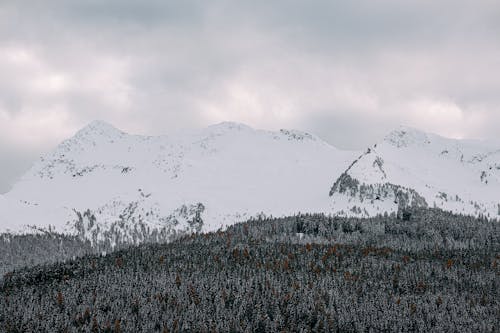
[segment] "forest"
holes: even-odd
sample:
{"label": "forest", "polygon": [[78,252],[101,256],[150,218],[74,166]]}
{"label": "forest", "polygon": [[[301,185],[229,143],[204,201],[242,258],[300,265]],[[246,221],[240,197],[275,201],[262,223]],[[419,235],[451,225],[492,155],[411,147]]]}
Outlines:
{"label": "forest", "polygon": [[11,332],[397,332],[497,332],[500,325],[500,222],[452,214],[436,209],[421,208],[395,214],[362,219],[306,214],[282,218],[260,218],[233,225],[224,230],[183,236],[171,242],[125,247],[112,252],[94,248],[84,241],[59,235],[13,236],[0,238],[0,250],[3,275],[0,281],[0,331]]}

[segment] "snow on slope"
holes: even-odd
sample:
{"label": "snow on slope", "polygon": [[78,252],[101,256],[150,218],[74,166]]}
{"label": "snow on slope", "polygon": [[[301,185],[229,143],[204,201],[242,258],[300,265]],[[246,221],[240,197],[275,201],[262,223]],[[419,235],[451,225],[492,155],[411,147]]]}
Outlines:
{"label": "snow on slope", "polygon": [[499,218],[500,211],[500,142],[447,139],[436,135],[424,133],[411,128],[403,127],[388,134],[381,143],[376,145],[360,156],[336,181],[330,191],[335,206],[348,208],[344,213],[359,215],[372,215],[384,212],[394,212],[401,206],[424,206],[437,207],[459,213]]}
{"label": "snow on slope", "polygon": [[312,135],[298,131],[282,130],[278,132],[255,130],[242,124],[223,123],[200,130],[179,133],[174,136],[147,136],[129,135],[103,122],[93,122],[38,161],[4,198],[4,204],[0,208],[0,231],[25,231],[27,224],[46,229],[49,225],[56,231],[78,234],[95,242],[138,242],[158,239],[170,234],[203,230],[214,230],[222,226],[262,214],[278,216],[304,212],[331,212],[331,204],[327,194],[329,185],[359,153],[340,151]]}

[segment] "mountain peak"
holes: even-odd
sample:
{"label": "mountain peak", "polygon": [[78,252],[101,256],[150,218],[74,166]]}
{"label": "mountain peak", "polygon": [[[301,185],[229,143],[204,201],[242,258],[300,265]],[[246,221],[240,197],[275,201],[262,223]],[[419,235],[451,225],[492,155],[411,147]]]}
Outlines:
{"label": "mountain peak", "polygon": [[246,124],[228,121],[224,121],[219,123],[208,126],[208,130],[209,129],[220,131],[237,131],[252,130],[252,128]]}
{"label": "mountain peak", "polygon": [[94,120],[84,127],[77,132],[76,137],[91,137],[100,136],[109,138],[123,135],[124,133],[110,124],[106,122],[99,120]]}
{"label": "mountain peak", "polygon": [[82,129],[86,129],[94,131],[119,131],[119,130],[109,123],[106,122],[101,120],[93,120]]}
{"label": "mountain peak", "polygon": [[64,154],[71,152],[85,150],[87,146],[95,147],[97,144],[106,142],[111,143],[120,139],[126,135],[126,133],[103,121],[98,120],[94,120],[82,128],[72,137],[59,144],[54,153],[57,155]]}
{"label": "mountain peak", "polygon": [[429,135],[426,133],[417,129],[410,127],[401,125],[396,129],[392,131],[387,135],[385,136],[384,141],[399,148],[406,147],[414,145],[421,145],[430,143]]}

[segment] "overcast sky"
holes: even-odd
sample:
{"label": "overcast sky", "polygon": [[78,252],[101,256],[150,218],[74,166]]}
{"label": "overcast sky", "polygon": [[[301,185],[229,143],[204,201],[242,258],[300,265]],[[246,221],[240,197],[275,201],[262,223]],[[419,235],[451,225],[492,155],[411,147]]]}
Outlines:
{"label": "overcast sky", "polygon": [[120,0],[43,1],[3,0],[0,5],[0,193],[5,192],[39,155],[53,148],[91,120],[101,119],[132,133],[159,134],[182,128],[201,127],[222,121],[235,121],[266,129],[295,128],[313,132],[337,147],[361,149],[378,140],[388,131],[401,124],[455,138],[500,138],[500,0],[453,1],[433,0],[260,1]]}

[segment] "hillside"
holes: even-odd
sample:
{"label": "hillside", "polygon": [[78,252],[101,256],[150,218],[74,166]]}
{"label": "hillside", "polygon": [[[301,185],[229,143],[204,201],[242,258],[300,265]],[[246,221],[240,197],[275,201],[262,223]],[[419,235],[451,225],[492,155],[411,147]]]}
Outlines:
{"label": "hillside", "polygon": [[225,231],[184,237],[169,244],[143,245],[116,252],[106,256],[88,256],[66,262],[18,270],[5,276],[5,280],[0,282],[0,330],[7,332],[78,332],[82,331],[105,332],[279,332],[283,331],[342,332],[384,331],[399,332],[497,332],[500,294],[499,265],[500,224],[487,220],[453,215],[437,210],[413,210],[409,219],[398,219],[394,217],[365,219],[304,215],[278,219],[261,219],[231,226]]}
{"label": "hillside", "polygon": [[330,191],[334,204],[340,207],[349,207],[347,214],[370,216],[386,212],[396,212],[400,206],[436,207],[458,213],[495,218],[500,217],[500,142],[447,139],[439,136],[422,132],[411,128],[402,127],[387,135],[382,142],[376,144],[360,156],[347,168],[333,185]]}
{"label": "hillside", "polygon": [[256,130],[241,124],[223,123],[199,130],[179,132],[171,136],[152,137],[127,134],[103,122],[93,122],[81,130],[73,137],[63,142],[52,152],[41,158],[5,197],[4,203],[0,208],[0,224],[3,231],[31,231],[50,228],[54,231],[81,236],[94,244],[106,242],[112,245],[171,239],[187,232],[214,230],[256,215],[284,216],[300,212],[329,212],[328,186],[358,153],[341,151],[310,134],[298,131],[286,130],[275,132]]}

